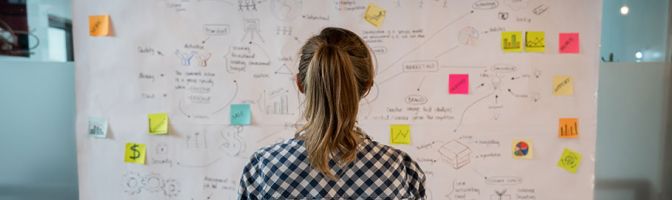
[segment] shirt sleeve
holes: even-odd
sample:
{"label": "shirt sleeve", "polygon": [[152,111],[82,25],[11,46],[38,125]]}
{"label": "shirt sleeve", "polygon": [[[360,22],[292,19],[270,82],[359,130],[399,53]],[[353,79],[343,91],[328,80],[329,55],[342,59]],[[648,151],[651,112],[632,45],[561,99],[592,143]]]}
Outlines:
{"label": "shirt sleeve", "polygon": [[404,162],[406,169],[407,177],[407,181],[409,188],[409,193],[416,199],[427,199],[426,195],[425,186],[426,177],[424,173],[417,163],[411,159],[409,155],[404,155]]}
{"label": "shirt sleeve", "polygon": [[259,191],[258,189],[259,187],[257,179],[259,178],[259,171],[258,167],[259,161],[256,153],[251,156],[249,163],[245,165],[243,170],[238,191],[238,199],[243,200],[254,199],[258,199]]}

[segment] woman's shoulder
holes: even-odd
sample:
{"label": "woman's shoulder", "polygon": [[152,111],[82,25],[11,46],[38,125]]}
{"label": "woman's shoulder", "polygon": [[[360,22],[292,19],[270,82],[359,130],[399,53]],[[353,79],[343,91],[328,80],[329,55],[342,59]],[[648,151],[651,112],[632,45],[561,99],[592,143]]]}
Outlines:
{"label": "woman's shoulder", "polygon": [[395,147],[384,144],[378,142],[369,138],[365,139],[368,140],[367,144],[362,147],[364,148],[362,152],[369,152],[392,159],[405,162],[414,162],[410,155],[404,151],[396,148]]}
{"label": "woman's shoulder", "polygon": [[284,156],[291,154],[302,153],[302,151],[306,151],[302,141],[294,138],[286,139],[280,142],[263,147],[259,148],[252,156],[260,159],[273,157]]}

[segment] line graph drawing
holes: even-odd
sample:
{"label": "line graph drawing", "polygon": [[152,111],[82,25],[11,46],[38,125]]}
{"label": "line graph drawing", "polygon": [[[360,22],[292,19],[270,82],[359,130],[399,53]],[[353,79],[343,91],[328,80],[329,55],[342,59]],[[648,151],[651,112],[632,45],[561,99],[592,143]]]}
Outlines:
{"label": "line graph drawing", "polygon": [[410,130],[406,130],[400,129],[395,132],[392,133],[391,139],[392,143],[405,143],[405,139],[406,141],[409,137],[410,139]]}

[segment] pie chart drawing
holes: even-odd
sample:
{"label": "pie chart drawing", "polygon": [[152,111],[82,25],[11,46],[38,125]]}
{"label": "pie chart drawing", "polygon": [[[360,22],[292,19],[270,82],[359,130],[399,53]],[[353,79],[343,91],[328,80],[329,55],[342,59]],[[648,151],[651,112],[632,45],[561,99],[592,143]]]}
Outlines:
{"label": "pie chart drawing", "polygon": [[529,145],[524,141],[519,141],[515,146],[515,148],[514,155],[518,157],[524,157],[528,155],[529,151]]}

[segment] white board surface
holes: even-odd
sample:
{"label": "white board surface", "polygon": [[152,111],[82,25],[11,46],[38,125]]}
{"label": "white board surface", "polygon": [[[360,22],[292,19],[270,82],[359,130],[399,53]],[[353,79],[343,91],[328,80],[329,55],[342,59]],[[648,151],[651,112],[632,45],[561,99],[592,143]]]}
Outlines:
{"label": "white board surface", "polygon": [[[77,134],[80,199],[179,199],[183,200],[234,199],[242,167],[255,150],[293,136],[300,121],[301,96],[294,85],[293,75],[297,72],[297,52],[305,40],[327,26],[345,27],[362,36],[375,53],[377,71],[374,90],[362,101],[358,124],[375,140],[390,145],[392,123],[411,125],[411,144],[391,144],[411,154],[427,174],[428,195],[430,199],[485,199],[489,200],[522,199],[593,199],[596,108],[601,1],[499,0],[308,1],[304,0],[114,0],[73,0],[77,88]],[[545,33],[545,52],[507,52],[502,51],[502,32],[523,32],[540,31]],[[110,15],[112,34],[108,37],[89,37],[89,15]],[[248,126],[232,126],[229,122],[230,104],[251,104],[252,124]],[[165,112],[169,115],[169,135],[149,135],[147,114]],[[146,165],[124,163],[124,149],[127,142],[146,144]],[[560,54],[559,33],[580,33],[579,54]],[[581,164],[573,174],[557,166],[565,148],[582,153]],[[469,75],[468,94],[449,94],[449,77],[452,73]],[[88,136],[88,122],[91,117],[107,119],[109,127],[106,139]],[[577,118],[579,134],[578,138],[559,138],[560,118]],[[568,96],[554,96],[554,79],[557,75],[572,77],[573,93]],[[365,9],[371,3],[385,9],[385,16],[379,28],[364,20]],[[523,139],[531,144],[531,159],[514,159],[514,145]]]}

